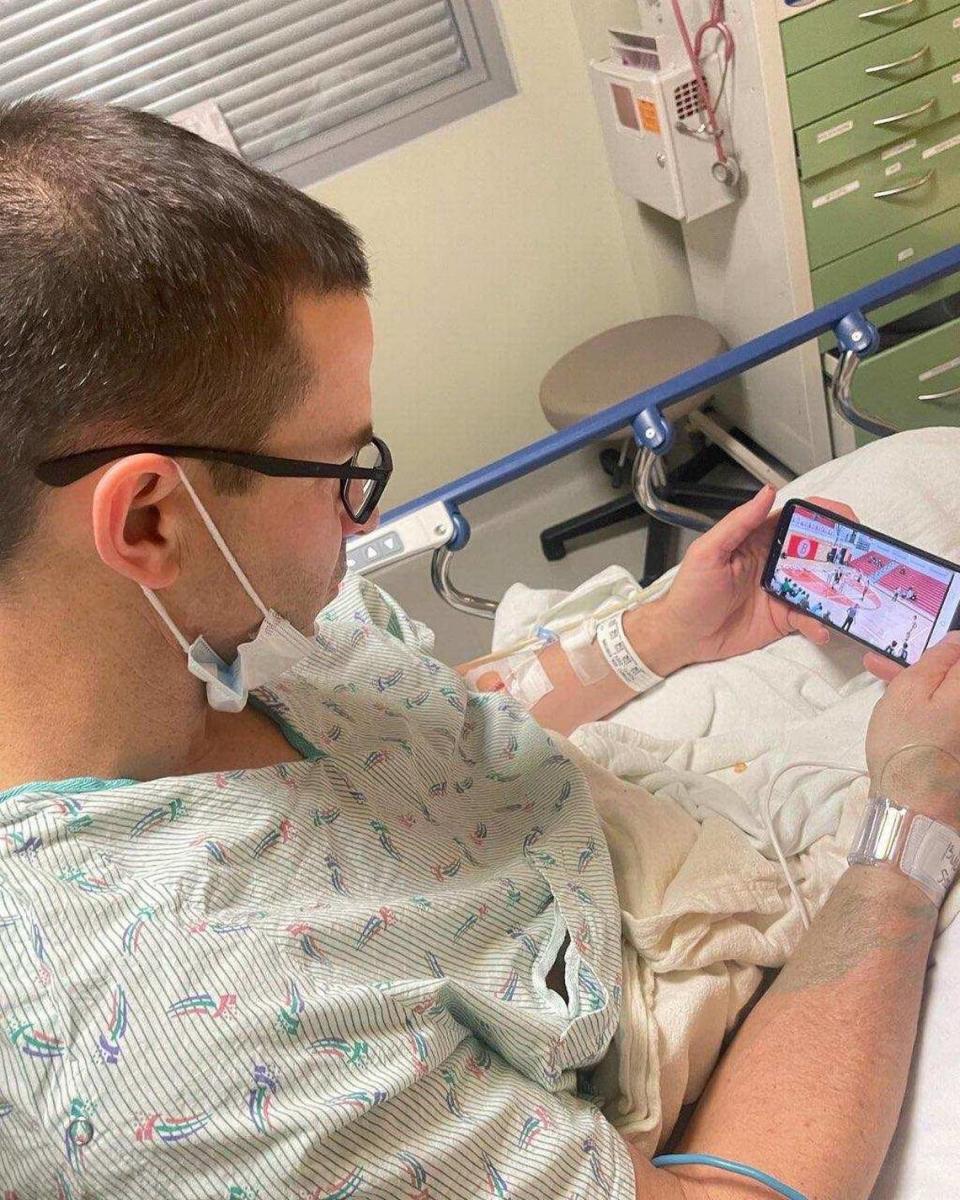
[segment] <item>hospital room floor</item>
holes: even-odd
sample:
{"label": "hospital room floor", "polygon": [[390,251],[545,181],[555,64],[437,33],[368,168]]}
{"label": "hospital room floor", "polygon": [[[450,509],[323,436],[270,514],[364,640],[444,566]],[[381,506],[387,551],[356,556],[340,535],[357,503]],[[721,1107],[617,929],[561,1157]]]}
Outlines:
{"label": "hospital room floor", "polygon": [[[463,511],[471,522],[472,534],[469,545],[454,558],[451,580],[462,591],[498,600],[512,583],[519,581],[536,588],[571,589],[611,564],[619,564],[637,576],[642,570],[646,533],[646,519],[639,517],[569,543],[566,559],[550,563],[543,555],[539,538],[542,529],[626,493],[626,488],[616,491],[599,465],[597,448],[587,448],[464,506]],[[430,554],[425,554],[376,573],[373,578],[399,601],[406,611],[432,628],[436,635],[435,654],[442,660],[454,664],[489,652],[493,622],[457,612],[439,598],[430,581]],[[731,462],[712,471],[708,479],[713,483],[746,486],[752,478]],[[677,530],[678,555],[697,536],[688,530]]]}

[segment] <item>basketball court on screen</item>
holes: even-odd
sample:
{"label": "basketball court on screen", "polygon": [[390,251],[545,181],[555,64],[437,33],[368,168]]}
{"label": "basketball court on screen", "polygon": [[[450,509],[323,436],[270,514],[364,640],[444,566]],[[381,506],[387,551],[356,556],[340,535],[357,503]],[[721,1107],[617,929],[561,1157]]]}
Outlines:
{"label": "basketball court on screen", "polygon": [[916,661],[925,648],[954,578],[954,572],[930,563],[889,542],[799,506],[795,509],[773,577],[774,590],[780,590],[788,579],[805,593],[806,608],[837,626],[888,651],[908,665]]}

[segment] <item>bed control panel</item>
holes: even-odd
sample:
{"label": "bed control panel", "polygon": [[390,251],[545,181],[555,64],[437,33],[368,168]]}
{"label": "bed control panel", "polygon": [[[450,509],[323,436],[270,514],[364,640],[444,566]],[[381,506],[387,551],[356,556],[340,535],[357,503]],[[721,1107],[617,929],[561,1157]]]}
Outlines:
{"label": "bed control panel", "polygon": [[347,570],[362,574],[370,573],[382,566],[446,545],[454,534],[453,522],[444,502],[438,501],[406,514],[368,533],[348,539],[346,545]]}

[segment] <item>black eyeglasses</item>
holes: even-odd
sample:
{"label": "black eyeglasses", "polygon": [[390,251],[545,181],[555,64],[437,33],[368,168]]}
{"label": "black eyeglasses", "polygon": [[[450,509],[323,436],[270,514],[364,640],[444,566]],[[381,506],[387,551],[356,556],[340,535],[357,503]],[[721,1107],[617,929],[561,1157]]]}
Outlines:
{"label": "black eyeglasses", "polygon": [[42,463],[33,468],[36,478],[49,486],[60,487],[68,486],[110,462],[135,454],[150,453],[224,463],[274,477],[331,478],[341,479],[340,495],[345,508],[352,521],[362,525],[371,517],[381,498],[393,471],[392,457],[385,442],[374,436],[345,463],[335,464],[208,448],[162,444],[131,444],[86,451]]}

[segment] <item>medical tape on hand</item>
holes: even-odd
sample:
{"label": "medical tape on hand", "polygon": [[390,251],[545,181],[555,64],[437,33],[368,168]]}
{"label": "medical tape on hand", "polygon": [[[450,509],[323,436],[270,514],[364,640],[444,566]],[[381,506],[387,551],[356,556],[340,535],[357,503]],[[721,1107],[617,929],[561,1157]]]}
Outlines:
{"label": "medical tape on hand", "polygon": [[623,628],[624,610],[621,611],[597,624],[597,640],[604,657],[610,668],[621,680],[625,685],[638,694],[647,690],[663,680],[642,661],[630,643]]}
{"label": "medical tape on hand", "polygon": [[492,673],[500,677],[505,690],[527,708],[531,709],[545,696],[553,690],[553,685],[535,652],[531,651],[488,661],[472,668],[464,676],[468,685],[478,691],[480,679]]}
{"label": "medical tape on hand", "polygon": [[597,629],[595,620],[588,620],[573,629],[560,634],[559,643],[580,683],[586,687],[601,681],[608,676],[610,669],[609,665],[597,643]]}
{"label": "medical tape on hand", "polygon": [[481,678],[492,673],[500,675],[500,671],[493,660],[474,667],[464,673],[463,677],[466,684],[470,690],[479,691],[479,682]]}
{"label": "medical tape on hand", "polygon": [[553,684],[536,655],[522,655],[513,657],[507,660],[508,671],[504,680],[507,691],[530,711],[542,699],[553,690]]}

